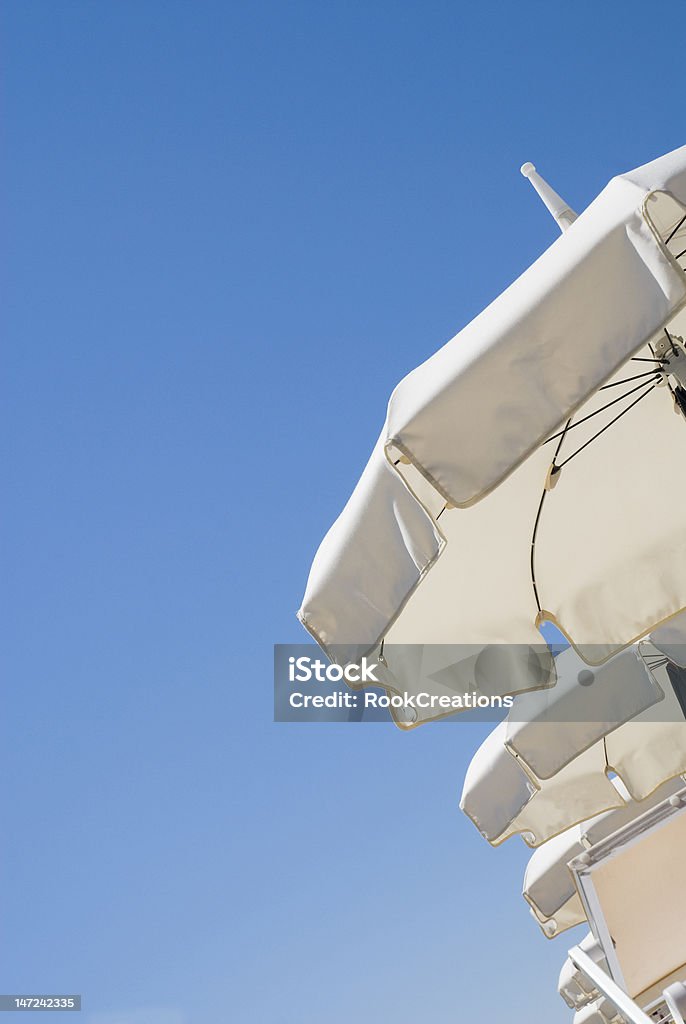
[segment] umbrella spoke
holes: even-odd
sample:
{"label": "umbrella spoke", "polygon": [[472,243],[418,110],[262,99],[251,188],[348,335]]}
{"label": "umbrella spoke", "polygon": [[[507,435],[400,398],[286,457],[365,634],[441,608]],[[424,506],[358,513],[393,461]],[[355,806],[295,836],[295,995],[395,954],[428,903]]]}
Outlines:
{"label": "umbrella spoke", "polygon": [[[568,462],[587,447],[591,442],[595,440],[639,402],[656,388],[656,384],[649,381],[644,381],[636,388],[574,424],[570,418],[561,432],[547,440],[559,438],[551,465],[550,476],[551,480]],[[562,462],[558,464],[556,460],[569,430],[638,390],[648,388],[600,430]],[[538,591],[535,568],[535,553],[537,534],[548,490],[547,486],[542,493],[535,520],[532,535],[530,553],[530,574],[534,595],[539,613],[543,610]],[[657,375],[653,380],[658,381],[661,376]]]}
{"label": "umbrella spoke", "polygon": [[655,661],[651,661],[646,657],[643,659],[650,670],[654,670],[662,667],[669,663],[669,659],[666,658],[662,658]]}
{"label": "umbrella spoke", "polygon": [[600,391],[615,387],[625,383],[631,382],[640,378],[649,376],[656,373],[655,369],[651,369],[651,370],[607,384],[597,389]]}
{"label": "umbrella spoke", "polygon": [[684,215],[679,221],[664,241],[665,245],[669,243],[679,230],[686,221],[686,215]]}
{"label": "umbrella spoke", "polygon": [[620,419],[638,403],[655,389],[656,384],[652,384],[625,409],[616,416],[597,433],[556,467],[557,472],[558,471],[592,442],[602,435],[606,430]]}
{"label": "umbrella spoke", "polygon": [[[635,387],[590,413],[574,423],[570,426],[566,426],[563,431],[558,432],[546,440],[546,444],[564,435],[568,429],[574,429],[614,405],[622,401],[651,382],[652,381],[644,381]],[[651,379],[656,382],[661,378],[657,374]]]}

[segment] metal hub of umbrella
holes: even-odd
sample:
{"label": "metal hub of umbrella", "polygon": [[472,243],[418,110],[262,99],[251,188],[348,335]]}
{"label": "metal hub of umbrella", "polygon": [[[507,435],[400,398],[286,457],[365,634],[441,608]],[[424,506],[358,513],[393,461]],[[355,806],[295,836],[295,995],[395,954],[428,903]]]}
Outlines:
{"label": "metal hub of umbrella", "polygon": [[[533,850],[522,890],[532,916],[548,939],[586,921],[590,936],[571,950],[560,977],[560,992],[580,1024],[685,1022],[686,1014],[686,887],[679,883],[686,844],[686,424],[686,147],[613,179],[579,217],[528,164],[521,167],[562,230],[554,244],[477,318],[399,384],[391,396],[383,428],[359,483],[317,552],[298,617],[331,659],[343,665],[373,655],[388,693],[430,693],[438,698],[411,710],[393,711],[397,725],[410,728],[446,713],[440,698],[459,692],[509,701],[510,710],[477,751],[466,775],[460,806],[492,846],[518,833]],[[542,639],[543,624],[551,623],[570,644],[561,654]]]}

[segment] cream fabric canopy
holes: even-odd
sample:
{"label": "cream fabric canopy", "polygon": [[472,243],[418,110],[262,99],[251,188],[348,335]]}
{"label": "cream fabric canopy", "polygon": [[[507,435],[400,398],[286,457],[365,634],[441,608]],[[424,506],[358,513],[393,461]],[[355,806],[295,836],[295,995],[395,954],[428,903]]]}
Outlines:
{"label": "cream fabric canopy", "polygon": [[[628,800],[643,801],[665,782],[686,773],[686,722],[664,664],[649,668],[661,699],[646,699],[644,681],[639,673],[626,675],[624,688],[614,670],[606,673],[606,687],[616,695],[614,722],[603,721],[602,738],[598,739],[594,710],[607,705],[607,695],[596,697],[595,692],[603,691],[603,669],[587,692],[590,708],[587,722],[574,722],[553,714],[556,695],[565,706],[567,689],[563,675],[546,702],[552,713],[519,729],[519,706],[531,704],[529,696],[518,697],[507,718],[493,729],[474,755],[466,772],[460,806],[488,842],[495,846],[520,832],[528,845],[538,847],[575,824],[615,808],[623,807]],[[620,654],[610,667],[632,664],[633,650]],[[543,769],[558,768],[549,778],[537,775],[531,764]],[[529,764],[512,746],[508,737],[520,742]],[[649,644],[640,644],[652,666]],[[552,764],[548,753],[560,751],[562,755]],[[543,704],[546,693],[535,694]],[[574,659],[574,652],[564,652]],[[611,771],[619,778],[609,778]]]}
{"label": "cream fabric canopy", "polygon": [[537,847],[572,825],[612,808],[621,807],[624,802],[624,795],[605,773],[606,764],[602,742],[575,759],[550,780],[537,779],[505,746],[506,726],[504,721],[494,729],[476,752],[467,770],[459,806],[491,845],[496,846],[515,834],[521,834],[528,845]]}
{"label": "cream fabric canopy", "polygon": [[[359,483],[316,555],[298,617],[332,659],[342,662],[373,653],[379,644],[538,644],[541,620],[557,622],[588,663],[598,664],[686,607],[686,473],[686,421],[674,412],[669,387],[652,387],[655,367],[653,349],[667,325],[672,336],[686,335],[686,277],[679,261],[686,244],[686,147],[615,179],[535,263],[466,328],[401,382],[391,397],[386,422]],[[557,465],[574,456],[556,476],[555,490],[544,490],[558,439],[544,443],[574,417],[557,454]],[[620,410],[627,413],[579,452]],[[625,385],[616,383],[640,373],[646,375]],[[596,412],[617,396],[620,400],[606,411]]]}

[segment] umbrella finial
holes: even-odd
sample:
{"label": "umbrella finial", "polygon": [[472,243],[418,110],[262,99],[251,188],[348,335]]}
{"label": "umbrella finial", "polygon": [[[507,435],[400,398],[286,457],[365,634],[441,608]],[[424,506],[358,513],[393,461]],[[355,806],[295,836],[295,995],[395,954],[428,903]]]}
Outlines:
{"label": "umbrella finial", "polygon": [[521,170],[522,175],[528,178],[545,205],[556,221],[562,233],[577,219],[577,215],[568,205],[536,171],[535,167],[532,162],[527,162],[522,165]]}

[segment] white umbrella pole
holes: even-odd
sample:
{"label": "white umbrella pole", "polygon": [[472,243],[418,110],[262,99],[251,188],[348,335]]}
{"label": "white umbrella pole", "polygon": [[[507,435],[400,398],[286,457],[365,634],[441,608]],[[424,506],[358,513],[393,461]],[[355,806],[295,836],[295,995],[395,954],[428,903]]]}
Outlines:
{"label": "white umbrella pole", "polygon": [[535,165],[527,161],[520,169],[522,174],[528,179],[563,232],[577,219],[577,215],[568,205],[536,171]]}

